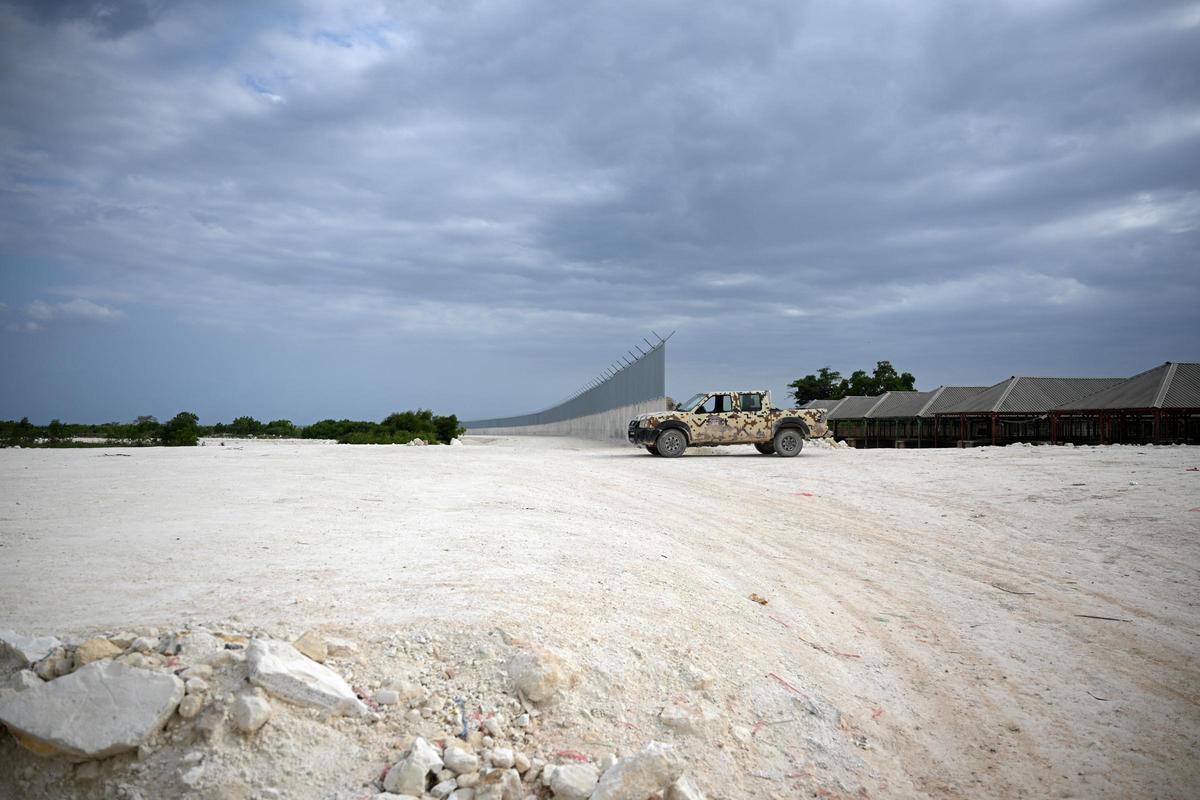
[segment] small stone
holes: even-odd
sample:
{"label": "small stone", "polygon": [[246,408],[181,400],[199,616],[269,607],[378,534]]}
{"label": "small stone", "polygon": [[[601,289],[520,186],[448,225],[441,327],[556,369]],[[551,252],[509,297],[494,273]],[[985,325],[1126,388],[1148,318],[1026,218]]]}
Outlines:
{"label": "small stone", "polygon": [[178,712],[181,717],[185,719],[191,719],[198,715],[203,706],[204,702],[202,697],[196,694],[188,694],[181,700],[178,708]]}
{"label": "small stone", "polygon": [[223,649],[224,643],[206,631],[200,630],[195,630],[176,637],[174,642],[177,647],[177,653],[185,662],[197,662]]}
{"label": "small stone", "polygon": [[742,743],[749,743],[752,737],[752,733],[750,729],[746,727],[737,725],[733,725],[731,728],[731,732],[734,739]]}
{"label": "small stone", "polygon": [[209,687],[207,683],[204,679],[197,677],[186,680],[185,685],[186,691],[188,695],[201,694],[207,691]]}
{"label": "small stone", "polygon": [[659,716],[660,721],[680,734],[687,735],[697,735],[702,733],[713,723],[719,719],[719,714],[715,710],[697,703],[676,703],[664,707]]}
{"label": "small stone", "polygon": [[515,763],[515,758],[513,750],[508,748],[497,748],[492,751],[491,761],[494,767],[502,769],[512,768]]}
{"label": "small stone", "polygon": [[29,669],[23,669],[11,675],[7,682],[7,687],[18,691],[39,687],[44,683],[35,672]]}
{"label": "small stone", "polygon": [[502,730],[499,721],[494,717],[488,717],[482,722],[483,729],[487,731],[489,735],[498,738],[501,736]]}
{"label": "small stone", "polygon": [[152,637],[143,637],[145,636],[134,639],[129,648],[137,653],[148,653],[157,650],[159,646],[159,639]]}
{"label": "small stone", "polygon": [[458,775],[456,779],[457,783],[460,788],[473,788],[480,782],[480,775],[476,770]]}
{"label": "small stone", "polygon": [[451,794],[447,800],[475,800],[475,793],[473,788],[466,788],[460,787]]}
{"label": "small stone", "polygon": [[598,764],[599,770],[602,774],[615,765],[618,759],[616,755],[612,753],[607,753],[598,758]]}
{"label": "small stone", "polygon": [[55,664],[58,659],[52,655],[35,663],[33,667],[35,674],[44,681],[51,681],[58,676],[55,670]]}
{"label": "small stone", "polygon": [[142,653],[134,652],[127,655],[120,657],[120,660],[128,666],[136,668],[141,668],[146,666],[146,658]]}
{"label": "small stone", "polygon": [[549,772],[549,779],[548,784],[556,799],[567,800],[584,800],[590,796],[595,788],[600,778],[599,771],[591,764],[576,763],[556,766],[551,771],[548,767],[544,772]]}
{"label": "small stone", "polygon": [[522,775],[528,771],[532,765],[530,759],[524,754],[519,752],[514,755],[514,768]]}
{"label": "small stone", "polygon": [[0,666],[6,663],[12,663],[18,668],[25,668],[45,658],[61,646],[61,642],[57,638],[50,636],[32,637],[19,634],[12,630],[1,630],[0,635]]}
{"label": "small stone", "polygon": [[205,757],[203,752],[195,750],[184,755],[181,759],[181,763],[188,765],[200,763]]}
{"label": "small stone", "polygon": [[368,710],[342,678],[331,670],[307,658],[285,641],[253,639],[247,648],[247,657],[250,681],[280,698],[299,705],[315,707],[344,714],[366,715]]}
{"label": "small stone", "polygon": [[380,705],[393,705],[399,703],[399,693],[391,689],[379,689],[374,696],[374,701]]}
{"label": "small stone", "polygon": [[636,754],[622,759],[604,773],[591,796],[591,800],[641,800],[652,794],[663,791],[683,773],[683,766],[679,757],[670,746],[652,742]]}
{"label": "small stone", "polygon": [[523,713],[514,719],[514,724],[516,727],[524,729],[529,727],[531,719],[529,713]]}
{"label": "small stone", "polygon": [[390,792],[419,796],[425,792],[427,775],[431,772],[442,769],[444,764],[437,750],[425,738],[417,737],[410,746],[406,755],[389,769],[384,779],[384,789]]}
{"label": "small stone", "polygon": [[451,744],[446,747],[443,756],[445,766],[459,775],[476,772],[479,766],[479,759],[477,755],[464,749]]}
{"label": "small stone", "polygon": [[81,782],[90,782],[96,780],[100,774],[100,769],[98,761],[89,761],[78,765],[75,769],[74,775],[75,779]]}
{"label": "small stone", "polygon": [[315,631],[310,630],[293,642],[293,646],[302,654],[319,663],[323,663],[328,657],[328,647],[324,637]]}
{"label": "small stone", "polygon": [[123,650],[128,649],[136,637],[135,633],[124,631],[108,638],[109,641]]}
{"label": "small stone", "polygon": [[194,787],[199,783],[203,776],[204,771],[204,767],[202,765],[193,767],[182,774],[180,778],[182,783],[189,787]]}
{"label": "small stone", "polygon": [[262,697],[254,694],[242,694],[233,703],[230,710],[231,717],[236,728],[242,732],[247,734],[255,732],[269,720],[272,711],[269,701]]}
{"label": "small stone", "polygon": [[507,672],[516,690],[534,703],[541,703],[551,700],[561,691],[574,686],[577,682],[577,677],[565,658],[557,653],[545,648],[537,648],[520,653],[512,658],[507,665]]}
{"label": "small stone", "polygon": [[664,800],[706,800],[704,795],[691,779],[687,774],[681,776],[667,788]]}
{"label": "small stone", "polygon": [[691,689],[700,690],[707,689],[712,685],[713,679],[711,675],[703,671],[693,664],[688,663],[684,667],[681,673]]}
{"label": "small stone", "polygon": [[[197,678],[207,680],[211,678],[213,674],[213,666],[207,663],[191,666],[179,673],[181,678],[187,681],[190,679]],[[227,651],[219,651],[223,653]]]}
{"label": "small stone", "polygon": [[345,657],[357,653],[358,648],[356,644],[350,640],[336,637],[326,637],[325,642],[327,650],[328,656],[333,657]]}
{"label": "small stone", "polygon": [[449,796],[457,787],[456,783],[452,778],[451,780],[439,782],[429,790],[429,794],[439,800],[443,800]]}
{"label": "small stone", "polygon": [[[435,782],[440,783],[454,779],[456,775],[451,769],[442,769],[435,774]],[[443,755],[443,761],[444,759],[444,753]]]}
{"label": "small stone", "polygon": [[141,742],[161,727],[175,710],[183,696],[183,682],[173,675],[131,668],[112,659],[89,664],[67,676],[20,692],[0,700],[0,719],[26,748],[40,754],[58,753],[74,759],[102,758],[126,750],[136,749]]}
{"label": "small stone", "polygon": [[405,718],[408,722],[413,723],[419,722],[422,718],[421,710],[417,709],[410,709],[405,714]]}

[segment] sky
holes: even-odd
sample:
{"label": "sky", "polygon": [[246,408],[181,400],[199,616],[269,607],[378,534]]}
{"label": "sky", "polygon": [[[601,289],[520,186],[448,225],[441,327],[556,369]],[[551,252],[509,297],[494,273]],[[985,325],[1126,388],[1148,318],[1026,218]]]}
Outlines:
{"label": "sky", "polygon": [[0,417],[99,422],[193,410],[206,424],[243,415],[305,423],[325,417],[379,419],[393,410],[422,407],[467,418],[523,413],[555,404],[651,333],[677,331],[667,347],[667,392],[679,399],[706,388],[767,387],[781,394],[789,381],[828,365],[847,374],[886,358],[928,390],[942,383],[989,385],[1011,375],[1127,376],[1168,360],[1200,360],[1200,3],[1147,0],[658,2],[235,2],[171,0],[0,1]]}

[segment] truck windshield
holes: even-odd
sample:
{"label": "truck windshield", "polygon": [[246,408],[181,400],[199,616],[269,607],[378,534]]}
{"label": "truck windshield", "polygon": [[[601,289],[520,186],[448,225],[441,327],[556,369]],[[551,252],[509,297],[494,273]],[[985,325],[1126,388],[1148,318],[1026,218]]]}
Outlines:
{"label": "truck windshield", "polygon": [[686,412],[692,412],[708,395],[704,393],[700,393],[695,395],[682,403],[677,404],[675,410]]}

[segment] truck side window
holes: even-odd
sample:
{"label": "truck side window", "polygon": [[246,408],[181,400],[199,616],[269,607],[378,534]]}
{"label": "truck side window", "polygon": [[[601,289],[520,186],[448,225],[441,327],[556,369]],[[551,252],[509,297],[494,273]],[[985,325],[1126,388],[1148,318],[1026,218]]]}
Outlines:
{"label": "truck side window", "polygon": [[725,413],[732,410],[731,396],[727,395],[715,395],[713,399],[715,406],[712,413]]}
{"label": "truck side window", "polygon": [[762,410],[762,395],[758,393],[744,393],[740,395],[740,409],[744,412],[757,412]]}

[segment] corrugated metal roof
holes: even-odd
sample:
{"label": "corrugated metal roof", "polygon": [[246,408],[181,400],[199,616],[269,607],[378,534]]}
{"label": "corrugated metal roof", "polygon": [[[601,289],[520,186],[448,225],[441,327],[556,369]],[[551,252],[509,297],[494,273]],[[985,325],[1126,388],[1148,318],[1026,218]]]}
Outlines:
{"label": "corrugated metal roof", "polygon": [[803,409],[822,409],[831,410],[837,406],[843,399],[813,399],[799,407]]}
{"label": "corrugated metal roof", "polygon": [[1113,386],[1104,388],[1091,394],[1065,402],[1058,406],[1058,410],[1094,410],[1154,408],[1200,408],[1200,363],[1186,362],[1167,362],[1136,375]]}
{"label": "corrugated metal roof", "polygon": [[917,416],[922,417],[932,417],[938,413],[942,413],[944,409],[964,401],[984,391],[989,387],[977,386],[961,386],[943,385],[931,393],[932,395],[923,407],[918,411]]}
{"label": "corrugated metal roof", "polygon": [[1069,378],[1013,376],[971,397],[937,412],[945,414],[999,413],[1004,414],[1035,414],[1044,413],[1084,396],[1115,386],[1125,380],[1121,378]]}
{"label": "corrugated metal roof", "polygon": [[881,399],[881,396],[847,396],[836,408],[829,411],[828,419],[855,419],[864,418]]}
{"label": "corrugated metal roof", "polygon": [[881,402],[868,414],[869,418],[890,418],[915,417],[934,392],[902,391],[892,391],[883,395]]}

